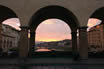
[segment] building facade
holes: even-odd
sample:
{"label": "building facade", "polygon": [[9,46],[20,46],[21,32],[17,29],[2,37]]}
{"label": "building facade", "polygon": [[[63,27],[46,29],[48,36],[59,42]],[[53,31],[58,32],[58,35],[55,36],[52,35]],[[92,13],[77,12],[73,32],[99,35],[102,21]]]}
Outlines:
{"label": "building facade", "polygon": [[14,28],[10,26],[3,24],[1,26],[1,31],[0,29],[1,33],[1,38],[3,39],[0,40],[1,42],[1,47],[5,53],[6,52],[10,49],[19,47],[18,46],[19,38],[20,38],[19,35],[19,30],[17,30]]}
{"label": "building facade", "polygon": [[90,29],[88,32],[88,39],[89,49],[95,49],[97,51],[104,51],[104,24],[99,24],[101,25],[97,25],[91,28]]}

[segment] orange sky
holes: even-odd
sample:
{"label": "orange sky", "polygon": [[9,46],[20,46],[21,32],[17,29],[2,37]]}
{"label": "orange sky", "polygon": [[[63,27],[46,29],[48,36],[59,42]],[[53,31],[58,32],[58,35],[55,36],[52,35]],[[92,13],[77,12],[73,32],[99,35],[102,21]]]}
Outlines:
{"label": "orange sky", "polygon": [[101,23],[101,20],[96,19],[92,18],[91,17],[88,21],[88,27],[92,27],[96,25]]}
{"label": "orange sky", "polygon": [[[71,33],[70,35],[71,31],[70,28],[64,21],[56,19],[50,19],[43,21],[38,27],[36,31],[36,41],[57,41],[67,39],[71,39]],[[15,27],[15,28],[20,30],[19,25],[20,27],[20,22],[18,18],[10,18],[12,19],[8,19],[3,22],[3,24],[7,24],[13,26],[11,27]],[[89,28],[94,26],[95,25],[100,23],[101,21],[97,19],[89,19],[88,24]]]}
{"label": "orange sky", "polygon": [[20,30],[19,25],[20,27],[20,22],[18,18],[12,18],[5,20],[3,23],[3,24],[7,24],[19,30]]}
{"label": "orange sky", "polygon": [[36,31],[36,41],[48,41],[46,42],[53,41],[57,41],[67,39],[71,39],[71,34],[70,36],[71,31],[70,28],[64,21],[56,19],[49,19],[44,21],[38,26],[38,27]]}

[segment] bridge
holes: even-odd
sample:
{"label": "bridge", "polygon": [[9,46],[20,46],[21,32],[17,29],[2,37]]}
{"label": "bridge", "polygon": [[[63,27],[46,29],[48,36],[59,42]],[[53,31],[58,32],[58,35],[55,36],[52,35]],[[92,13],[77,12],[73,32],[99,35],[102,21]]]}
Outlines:
{"label": "bridge", "polygon": [[[33,48],[31,47],[35,45],[35,40],[36,30],[39,24],[43,21],[47,19],[56,18],[54,19],[59,19],[64,21],[69,25],[71,29],[72,41],[72,47],[73,51],[76,51],[78,45],[80,48],[80,52],[79,52],[82,59],[87,59],[88,57],[88,49],[87,32],[87,24],[89,19],[91,18],[95,18],[101,20],[103,24],[104,18],[104,4],[103,0],[97,1],[99,0],[90,0],[92,1],[84,0],[77,0],[79,1],[73,0],[61,0],[63,1],[54,0],[48,1],[50,0],[40,0],[36,1],[32,0],[29,1],[25,0],[14,0],[16,1],[10,0],[11,1],[4,0],[0,0],[0,18],[0,23],[1,25],[3,21],[10,18],[19,18],[20,20],[21,28],[20,43],[19,48],[19,52],[21,57],[26,57],[29,52],[28,53],[28,49],[30,52]],[[79,30],[79,38],[77,41],[77,30]],[[28,30],[30,30],[30,39],[28,39]],[[0,38],[1,39],[2,39],[1,35]],[[76,43],[79,42],[78,44]],[[0,46],[1,48],[1,44]],[[59,12],[60,11],[62,12]]]}
{"label": "bridge", "polygon": [[[19,69],[19,68],[24,69],[28,68],[33,69],[49,69],[46,67],[53,67],[52,69],[91,69],[104,69],[104,59],[88,59],[88,50],[87,31],[87,24],[89,19],[91,18],[95,18],[101,20],[103,24],[104,22],[104,1],[102,0],[59,0],[61,1],[57,0],[0,0],[0,28],[1,30],[1,25],[4,20],[11,18],[18,18],[20,19],[21,27],[20,37],[19,46],[19,58],[15,59],[1,59],[0,57],[0,65],[1,69],[7,69],[4,67],[8,66],[8,69]],[[65,21],[71,29],[72,41],[72,50],[74,54],[77,52],[79,46],[80,61],[74,61],[71,59],[67,58],[37,58],[31,59],[33,58],[27,58],[29,53],[30,55],[32,50],[34,52],[33,47],[35,44],[35,40],[36,30],[39,24],[43,21],[47,19],[51,19],[52,18],[59,19]],[[28,30],[30,30],[30,39],[28,39]],[[79,34],[79,38],[77,41],[77,29]],[[9,67],[9,66],[13,66],[14,68]],[[1,35],[0,38],[1,39],[2,39]],[[1,44],[0,42],[0,46],[1,48]],[[78,44],[76,43],[79,42]],[[17,68],[15,68],[16,66]],[[33,67],[35,68],[32,68]]]}

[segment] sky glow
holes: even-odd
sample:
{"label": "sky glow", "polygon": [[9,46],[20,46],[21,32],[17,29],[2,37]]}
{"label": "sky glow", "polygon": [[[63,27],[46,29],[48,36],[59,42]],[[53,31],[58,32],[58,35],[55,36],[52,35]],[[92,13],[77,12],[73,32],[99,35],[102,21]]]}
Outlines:
{"label": "sky glow", "polygon": [[[63,21],[58,19],[48,19],[46,20],[41,23],[40,24],[36,30],[36,41],[43,41],[47,42],[52,41],[57,41],[67,39],[71,39],[71,32],[70,27],[67,25],[68,24]],[[20,27],[20,22],[18,18],[12,18],[8,19],[1,23],[9,25],[19,30],[21,30]],[[88,26],[87,24],[88,28],[88,29],[92,27],[101,23],[101,20],[96,19],[92,18],[91,17],[88,21]]]}
{"label": "sky glow", "polygon": [[44,21],[38,26],[38,27],[36,31],[36,41],[47,41],[45,42],[54,41],[59,41],[65,39],[71,39],[71,34],[70,36],[71,31],[69,26],[63,21],[58,19],[49,19]]}
{"label": "sky glow", "polygon": [[101,23],[101,20],[93,18],[90,18],[88,21],[88,27],[92,27]]}
{"label": "sky glow", "polygon": [[13,27],[17,29],[17,30],[21,30],[20,27],[20,22],[18,18],[11,18],[9,19],[8,19],[2,22],[2,23]]}

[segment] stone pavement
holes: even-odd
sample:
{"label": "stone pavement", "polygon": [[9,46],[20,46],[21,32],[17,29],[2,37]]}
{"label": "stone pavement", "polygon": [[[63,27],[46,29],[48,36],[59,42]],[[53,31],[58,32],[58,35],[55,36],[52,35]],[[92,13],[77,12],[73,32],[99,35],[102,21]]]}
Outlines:
{"label": "stone pavement", "polygon": [[34,58],[36,59],[32,58],[29,58],[25,59],[21,59],[23,60],[19,59],[0,59],[0,69],[104,69],[104,59],[88,59],[88,62],[87,60],[81,61],[73,61],[73,59],[69,58]]}

